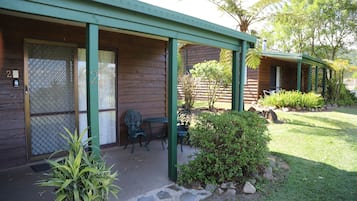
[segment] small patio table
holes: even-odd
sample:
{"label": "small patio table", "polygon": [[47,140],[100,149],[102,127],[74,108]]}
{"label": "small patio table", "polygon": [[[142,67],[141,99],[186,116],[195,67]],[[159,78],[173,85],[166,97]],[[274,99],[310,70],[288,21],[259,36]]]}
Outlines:
{"label": "small patio table", "polygon": [[165,124],[160,135],[157,137],[160,138],[162,144],[162,148],[165,149],[164,143],[166,143],[167,131],[166,132],[167,128],[168,118],[166,117],[150,117],[152,118],[147,118],[143,119],[143,122],[148,124],[150,133],[149,142],[153,136],[152,129],[152,124],[154,123],[158,123]]}

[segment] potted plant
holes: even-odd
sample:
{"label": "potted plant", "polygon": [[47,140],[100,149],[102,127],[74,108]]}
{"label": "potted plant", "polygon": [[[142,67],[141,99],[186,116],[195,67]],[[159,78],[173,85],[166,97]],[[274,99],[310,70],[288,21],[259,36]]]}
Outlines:
{"label": "potted plant", "polygon": [[86,130],[83,131],[79,136],[76,130],[73,134],[67,129],[65,127],[66,135],[62,134],[60,135],[69,143],[68,155],[64,158],[52,160],[47,160],[51,167],[51,171],[45,175],[49,176],[38,183],[40,186],[51,187],[55,188],[56,201],[107,201],[110,193],[116,197],[119,191],[119,187],[113,183],[117,176],[117,172],[111,173],[111,167],[106,167],[105,162],[101,159],[85,151],[85,147],[92,138],[88,138],[83,144],[82,140]]}

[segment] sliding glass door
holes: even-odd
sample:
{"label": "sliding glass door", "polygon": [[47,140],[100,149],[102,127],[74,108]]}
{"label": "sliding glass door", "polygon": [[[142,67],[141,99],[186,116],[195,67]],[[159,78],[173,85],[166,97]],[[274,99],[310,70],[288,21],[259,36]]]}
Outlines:
{"label": "sliding glass door", "polygon": [[[107,51],[99,50],[99,66],[98,77],[99,99],[99,129],[100,143],[101,145],[115,143],[117,139],[116,138],[116,94],[116,61],[115,52],[111,51]],[[86,98],[86,50],[79,48],[78,51],[78,98],[79,120],[79,129],[80,131],[84,130],[87,126],[87,114],[86,107],[87,109]]]}

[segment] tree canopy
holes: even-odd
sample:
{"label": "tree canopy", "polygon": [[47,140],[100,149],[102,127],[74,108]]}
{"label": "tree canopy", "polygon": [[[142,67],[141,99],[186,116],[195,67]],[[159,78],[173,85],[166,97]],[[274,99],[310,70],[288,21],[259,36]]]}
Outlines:
{"label": "tree canopy", "polygon": [[353,0],[290,0],[289,3],[285,4],[281,11],[277,12],[271,20],[272,29],[265,32],[263,35],[273,41],[276,49],[286,52],[308,53],[314,56],[334,60],[337,56],[346,52],[355,42],[357,35],[357,3]]}

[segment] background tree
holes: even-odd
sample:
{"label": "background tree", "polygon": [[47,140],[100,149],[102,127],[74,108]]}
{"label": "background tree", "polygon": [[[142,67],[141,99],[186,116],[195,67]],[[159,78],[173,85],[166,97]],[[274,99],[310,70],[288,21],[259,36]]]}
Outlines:
{"label": "background tree", "polygon": [[290,0],[290,3],[284,5],[282,10],[276,13],[272,19],[272,29],[267,31],[263,35],[273,41],[277,49],[288,52],[291,51],[301,53],[307,52],[314,56],[331,60],[333,60],[346,51],[355,41],[357,33],[356,29],[357,15],[357,3],[352,0]]}
{"label": "background tree", "polygon": [[248,32],[250,25],[257,22],[264,20],[269,15],[266,9],[270,7],[271,8],[274,6],[281,6],[280,2],[283,0],[259,0],[255,3],[249,6],[246,4],[244,4],[242,0],[207,0],[218,6],[219,9],[223,11],[229,15],[237,22],[237,26],[241,32]]}
{"label": "background tree", "polygon": [[194,65],[190,72],[194,78],[197,78],[203,81],[206,81],[208,86],[208,104],[209,110],[213,110],[214,109],[214,105],[218,97],[218,92],[220,88],[226,86],[226,82],[227,84],[231,78],[227,77],[225,73],[224,72],[224,66],[215,60],[211,60],[206,62],[200,63]]}

